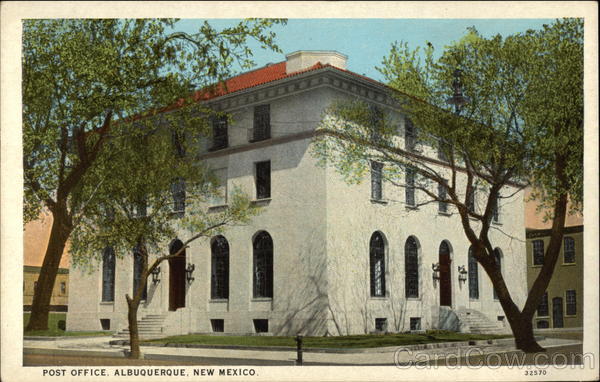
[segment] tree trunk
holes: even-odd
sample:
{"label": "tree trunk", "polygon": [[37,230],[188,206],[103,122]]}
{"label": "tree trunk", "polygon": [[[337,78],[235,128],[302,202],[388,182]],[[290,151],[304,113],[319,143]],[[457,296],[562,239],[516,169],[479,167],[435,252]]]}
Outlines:
{"label": "tree trunk", "polygon": [[490,262],[488,257],[487,261],[480,262],[492,282],[493,286],[496,290],[497,295],[515,338],[515,344],[518,349],[528,353],[540,352],[545,351],[536,341],[533,334],[532,315],[520,311],[516,304],[515,304],[505,283],[500,269],[495,262]]}
{"label": "tree trunk", "polygon": [[516,320],[509,320],[515,339],[516,348],[526,353],[530,353],[545,352],[546,350],[539,345],[535,339],[533,331],[532,317],[521,313]]}
{"label": "tree trunk", "polygon": [[129,358],[134,359],[139,359],[141,355],[138,330],[137,319],[137,312],[139,304],[139,300],[135,297],[132,301],[128,296],[126,296],[128,307],[128,322],[129,326],[130,348],[130,353]]}
{"label": "tree trunk", "polygon": [[37,288],[35,288],[30,319],[25,331],[41,330],[48,330],[48,325],[49,307],[58,269],[66,243],[72,230],[69,223],[69,218],[63,213],[57,213],[53,212],[53,222],[49,240],[44,259],[37,282]]}

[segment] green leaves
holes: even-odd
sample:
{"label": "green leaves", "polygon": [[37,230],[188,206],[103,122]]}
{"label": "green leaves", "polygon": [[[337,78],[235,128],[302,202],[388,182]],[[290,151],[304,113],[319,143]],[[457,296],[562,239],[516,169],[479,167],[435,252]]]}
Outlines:
{"label": "green leaves", "polygon": [[[196,154],[210,135],[208,120],[212,112],[204,108],[193,99],[194,91],[219,82],[233,75],[232,63],[237,62],[246,67],[252,65],[252,52],[246,46],[250,40],[256,40],[266,49],[279,50],[270,28],[286,21],[257,19],[244,20],[223,30],[216,30],[206,21],[195,34],[178,32],[175,19],[33,19],[23,21],[23,122],[25,221],[36,219],[42,206],[65,209],[64,213],[73,219],[75,226],[71,239],[74,263],[85,263],[109,243],[126,254],[142,236],[150,247],[174,236],[176,228],[171,213],[173,197],[171,187],[174,179],[185,179],[188,202],[205,200],[211,192],[209,170],[197,161]],[[246,219],[240,203],[227,216],[231,221]],[[146,201],[150,215],[144,218],[137,217],[134,206]],[[178,141],[176,154],[173,136]]]}

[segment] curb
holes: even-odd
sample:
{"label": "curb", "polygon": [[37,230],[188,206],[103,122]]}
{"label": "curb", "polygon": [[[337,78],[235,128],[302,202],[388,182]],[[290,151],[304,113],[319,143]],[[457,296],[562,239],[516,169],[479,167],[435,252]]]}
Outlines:
{"label": "curb", "polygon": [[[205,363],[211,361],[213,365],[229,365],[266,366],[286,366],[295,365],[295,359],[283,360],[262,359],[242,358],[232,358],[214,357],[198,356],[142,353],[141,359],[150,360],[157,360],[197,362]],[[42,348],[23,348],[23,355],[52,355],[82,357],[90,357],[117,358],[126,359],[127,350],[109,351],[98,351],[82,350],[64,349]]]}
{"label": "curb", "polygon": [[[349,354],[372,353],[384,353],[395,352],[400,348],[410,350],[421,350],[442,348],[455,347],[468,347],[479,346],[502,345],[514,345],[514,337],[508,338],[483,340],[444,342],[424,344],[406,345],[407,346],[400,345],[384,347],[342,349],[344,348],[304,348],[302,352],[309,353],[328,353]],[[296,352],[296,347],[272,346],[254,346],[232,345],[207,345],[197,344],[157,343],[141,343],[140,347],[157,347],[180,348],[215,349],[246,350],[251,351],[281,351]],[[128,346],[128,340],[113,340],[108,343],[111,345]],[[545,339],[545,337],[539,336],[534,336],[537,341]]]}
{"label": "curb", "polygon": [[124,358],[124,350],[99,351],[83,350],[66,349],[44,348],[28,348],[24,347],[23,350],[23,354],[34,355],[51,355],[74,356],[101,357],[118,358]]}
{"label": "curb", "polygon": [[25,336],[24,335],[23,340],[41,341],[49,341],[72,340],[80,339],[99,338],[108,338],[112,337],[108,334],[106,335],[100,335],[92,336],[94,335],[86,336]]}

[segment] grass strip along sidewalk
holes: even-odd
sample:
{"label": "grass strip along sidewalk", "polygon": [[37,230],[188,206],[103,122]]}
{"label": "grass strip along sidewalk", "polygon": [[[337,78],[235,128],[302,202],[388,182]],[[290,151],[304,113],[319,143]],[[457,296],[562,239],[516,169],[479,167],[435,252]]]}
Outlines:
{"label": "grass strip along sidewalk", "polygon": [[[422,344],[445,342],[480,340],[497,339],[511,337],[510,335],[492,335],[459,333],[444,331],[428,331],[424,333],[384,334],[320,337],[303,337],[303,344],[304,348],[368,348]],[[186,344],[209,345],[252,346],[279,347],[296,347],[295,337],[289,336],[240,336],[191,334],[144,341],[141,343],[154,344]]]}
{"label": "grass strip along sidewalk", "polygon": [[[111,332],[99,331],[64,331],[64,324],[59,325],[60,321],[66,322],[66,313],[50,313],[48,321],[48,330],[40,331],[24,331],[24,336],[56,337],[71,336],[96,336],[111,335]],[[30,317],[30,313],[24,313],[23,317],[24,329],[27,325]]]}

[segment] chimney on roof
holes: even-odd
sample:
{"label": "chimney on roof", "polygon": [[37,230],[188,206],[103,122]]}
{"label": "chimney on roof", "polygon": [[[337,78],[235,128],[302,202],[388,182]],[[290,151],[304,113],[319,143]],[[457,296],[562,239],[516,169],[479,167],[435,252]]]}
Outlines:
{"label": "chimney on roof", "polygon": [[324,65],[328,64],[342,69],[346,69],[347,56],[335,51],[297,51],[286,55],[286,74],[297,72],[311,67],[319,62]]}

